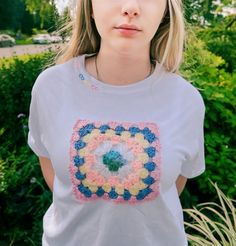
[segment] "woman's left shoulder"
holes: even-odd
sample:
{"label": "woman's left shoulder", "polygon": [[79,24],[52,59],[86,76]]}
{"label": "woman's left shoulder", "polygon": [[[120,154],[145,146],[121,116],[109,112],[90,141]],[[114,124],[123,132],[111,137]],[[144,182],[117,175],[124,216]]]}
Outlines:
{"label": "woman's left shoulder", "polygon": [[202,88],[197,88],[197,87],[193,85],[193,81],[189,81],[187,80],[182,76],[178,74],[175,73],[169,74],[172,81],[172,85],[174,85],[174,89],[183,99],[186,103],[194,104],[195,106],[198,105],[203,108],[205,108],[205,106],[203,98],[201,92],[204,89]]}

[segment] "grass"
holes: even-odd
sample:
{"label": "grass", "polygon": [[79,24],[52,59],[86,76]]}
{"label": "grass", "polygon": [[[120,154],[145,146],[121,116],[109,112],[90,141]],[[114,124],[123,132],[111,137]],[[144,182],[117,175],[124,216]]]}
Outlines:
{"label": "grass", "polygon": [[26,45],[33,44],[32,38],[27,38],[29,39],[20,40],[16,40],[16,45]]}
{"label": "grass", "polygon": [[195,246],[236,246],[236,210],[235,205],[236,201],[229,198],[224,195],[224,194],[219,188],[216,183],[214,184],[211,182],[215,188],[219,199],[219,204],[212,202],[203,203],[198,205],[199,209],[195,207],[192,209],[184,209],[184,212],[188,214],[193,221],[191,222],[185,222],[186,232],[191,231],[191,234],[187,233],[188,238],[190,245]]}

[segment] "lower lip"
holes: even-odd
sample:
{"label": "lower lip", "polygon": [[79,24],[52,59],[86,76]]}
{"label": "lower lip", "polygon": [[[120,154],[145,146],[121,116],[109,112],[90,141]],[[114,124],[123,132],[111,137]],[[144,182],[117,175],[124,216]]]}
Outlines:
{"label": "lower lip", "polygon": [[131,36],[137,34],[139,31],[140,33],[140,31],[132,29],[117,28],[116,28],[120,33],[126,36]]}

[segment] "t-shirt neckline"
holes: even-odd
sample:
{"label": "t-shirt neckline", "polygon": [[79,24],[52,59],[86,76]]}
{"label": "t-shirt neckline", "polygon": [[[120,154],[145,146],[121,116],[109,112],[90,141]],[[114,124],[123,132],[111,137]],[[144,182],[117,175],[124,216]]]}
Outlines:
{"label": "t-shirt neckline", "polygon": [[101,92],[113,93],[118,94],[123,94],[136,92],[141,91],[150,90],[152,86],[160,81],[163,76],[165,72],[165,71],[157,61],[156,60],[156,65],[154,70],[151,75],[144,79],[127,85],[114,85],[106,83],[102,81],[98,80],[90,74],[87,71],[85,67],[85,61],[86,57],[92,56],[95,54],[84,54],[77,57],[75,57],[75,69],[77,78],[82,82],[85,86],[94,91]]}

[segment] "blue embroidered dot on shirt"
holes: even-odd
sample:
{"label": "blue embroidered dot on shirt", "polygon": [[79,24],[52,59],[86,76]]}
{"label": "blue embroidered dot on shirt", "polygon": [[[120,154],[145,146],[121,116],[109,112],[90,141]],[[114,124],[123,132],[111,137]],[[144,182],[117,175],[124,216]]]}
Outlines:
{"label": "blue embroidered dot on shirt", "polygon": [[83,73],[82,75],[80,72],[79,77],[81,80],[85,80],[85,79],[83,75]]}

